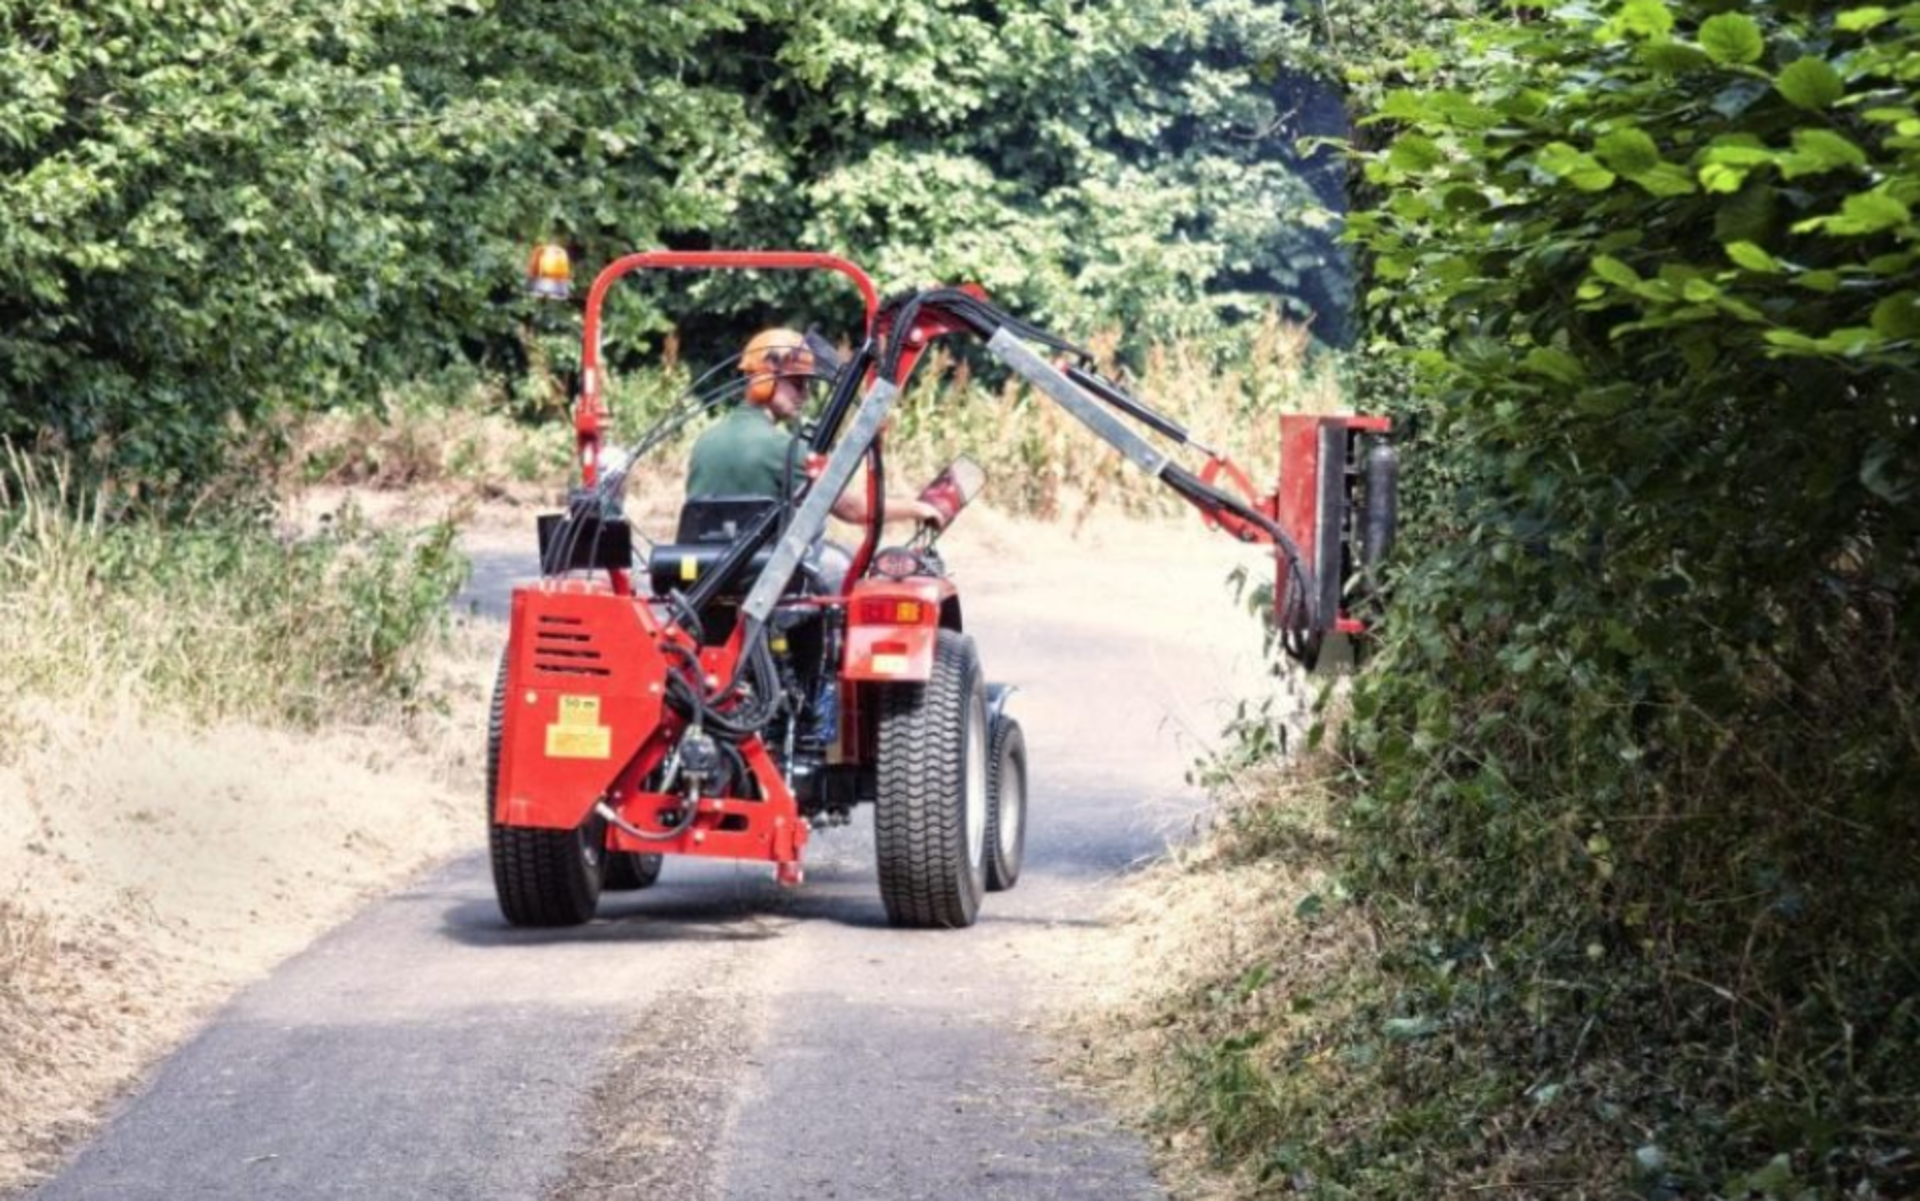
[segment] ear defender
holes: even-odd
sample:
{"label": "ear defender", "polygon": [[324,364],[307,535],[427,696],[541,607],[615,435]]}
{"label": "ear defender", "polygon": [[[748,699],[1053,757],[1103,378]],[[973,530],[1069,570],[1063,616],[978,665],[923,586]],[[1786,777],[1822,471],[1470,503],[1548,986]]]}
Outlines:
{"label": "ear defender", "polygon": [[739,370],[748,377],[744,398],[749,404],[764,405],[771,402],[781,376],[810,377],[814,366],[813,356],[802,334],[790,329],[774,328],[757,333],[745,347],[739,361]]}

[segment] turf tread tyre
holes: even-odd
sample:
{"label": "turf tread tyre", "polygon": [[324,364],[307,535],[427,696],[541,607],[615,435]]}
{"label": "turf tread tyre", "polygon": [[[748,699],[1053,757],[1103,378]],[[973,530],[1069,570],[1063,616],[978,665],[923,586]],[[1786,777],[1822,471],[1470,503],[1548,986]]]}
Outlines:
{"label": "turf tread tyre", "polygon": [[[1029,798],[1028,793],[1027,756],[1023,732],[1017,721],[1004,716],[994,727],[988,753],[989,775],[989,809],[985,843],[985,884],[988,891],[1005,891],[1017,883],[1023,863]],[[1009,779],[1016,779],[1020,800],[1014,815],[1011,837],[1003,840],[1003,823],[1006,817],[1003,807],[1004,789]]]}
{"label": "turf tread tyre", "polygon": [[506,665],[503,657],[495,685],[490,714],[487,750],[487,814],[490,858],[497,900],[504,918],[514,926],[551,927],[579,925],[591,919],[598,904],[605,855],[587,855],[582,841],[603,833],[591,819],[581,830],[555,830],[506,826],[495,820],[501,742],[503,737],[506,699]]}
{"label": "turf tread tyre", "polygon": [[[985,688],[972,638],[943,629],[937,635],[932,675],[925,684],[894,684],[881,692],[877,765],[876,855],[882,899],[891,925],[912,928],[962,928],[974,923],[984,888],[984,863],[971,861],[966,820],[970,723],[986,722]],[[978,738],[983,748],[987,732],[981,728]]]}

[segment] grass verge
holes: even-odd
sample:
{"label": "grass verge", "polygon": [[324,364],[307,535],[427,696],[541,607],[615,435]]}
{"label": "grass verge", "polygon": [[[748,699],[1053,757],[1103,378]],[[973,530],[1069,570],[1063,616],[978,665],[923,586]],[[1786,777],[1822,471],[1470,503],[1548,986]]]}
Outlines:
{"label": "grass verge", "polygon": [[[1123,905],[1118,963],[1155,965],[1112,981],[1112,1002],[1086,1037],[1092,1070],[1116,1087],[1157,1141],[1177,1196],[1189,1198],[1645,1198],[1651,1201],[1833,1201],[1920,1196],[1920,961],[1910,922],[1919,841],[1910,815],[1848,825],[1837,814],[1845,796],[1822,803],[1814,781],[1750,780],[1728,765],[1669,795],[1672,816],[1639,831],[1617,818],[1600,834],[1553,824],[1551,798],[1513,797],[1502,820],[1537,827],[1535,856],[1480,865],[1422,825],[1423,808],[1397,810],[1408,837],[1386,840],[1356,767],[1316,750],[1293,764],[1230,765],[1218,825],[1202,843],[1149,874]],[[1530,941],[1486,937],[1457,893],[1479,883],[1478,912],[1495,912],[1505,896],[1539,888],[1563,857],[1584,867],[1592,883],[1526,905],[1537,931],[1560,931],[1571,952],[1549,956]],[[1738,806],[1768,814],[1765,830],[1787,832],[1798,858],[1729,816]],[[1420,803],[1456,813],[1464,801],[1436,777]],[[1599,935],[1575,937],[1598,905],[1620,917]],[[1838,746],[1851,744],[1835,697],[1826,731]]]}
{"label": "grass verge", "polygon": [[34,1182],[95,1122],[105,1103],[219,1001],[345,915],[358,899],[471,837],[470,733],[482,703],[482,657],[439,652],[448,596],[464,570],[446,526],[414,535],[375,533],[349,513],[309,540],[286,540],[261,522],[236,519],[190,526],[109,520],[106,508],[15,460],[0,505],[0,832],[0,1155],[0,1195]]}

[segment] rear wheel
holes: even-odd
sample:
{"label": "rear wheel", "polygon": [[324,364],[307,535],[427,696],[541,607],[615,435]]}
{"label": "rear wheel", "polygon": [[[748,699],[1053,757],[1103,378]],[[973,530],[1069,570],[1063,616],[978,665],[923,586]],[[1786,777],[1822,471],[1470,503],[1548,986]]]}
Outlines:
{"label": "rear wheel", "polygon": [[490,717],[487,752],[487,793],[490,858],[498,903],[506,920],[516,926],[556,927],[581,924],[591,919],[596,908],[606,864],[604,820],[592,815],[573,831],[510,826],[497,822],[497,791],[506,702],[506,666],[504,657],[497,676]]}
{"label": "rear wheel", "polygon": [[989,753],[990,808],[986,836],[985,883],[989,891],[1000,891],[1012,888],[1018,879],[1023,861],[1027,810],[1027,759],[1023,733],[1017,721],[1005,717],[995,726]]}
{"label": "rear wheel", "polygon": [[605,856],[607,861],[602,886],[605,891],[628,891],[648,888],[657,882],[661,873],[664,855],[656,853],[608,851]]}
{"label": "rear wheel", "polygon": [[990,804],[985,689],[973,639],[942,629],[937,635],[933,672],[926,684],[894,684],[883,691],[880,711],[877,765],[876,834],[877,861],[882,897],[891,924],[903,927],[966,927],[974,923],[985,886],[986,836]]}

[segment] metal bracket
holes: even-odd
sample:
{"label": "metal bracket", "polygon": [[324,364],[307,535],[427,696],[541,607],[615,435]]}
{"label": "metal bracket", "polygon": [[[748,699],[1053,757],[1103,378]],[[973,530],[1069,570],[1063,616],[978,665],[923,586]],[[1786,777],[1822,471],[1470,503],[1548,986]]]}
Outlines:
{"label": "metal bracket", "polygon": [[997,358],[1037,387],[1130,461],[1157,479],[1167,468],[1169,459],[1086,395],[1080,387],[1002,327],[987,341],[987,347]]}

